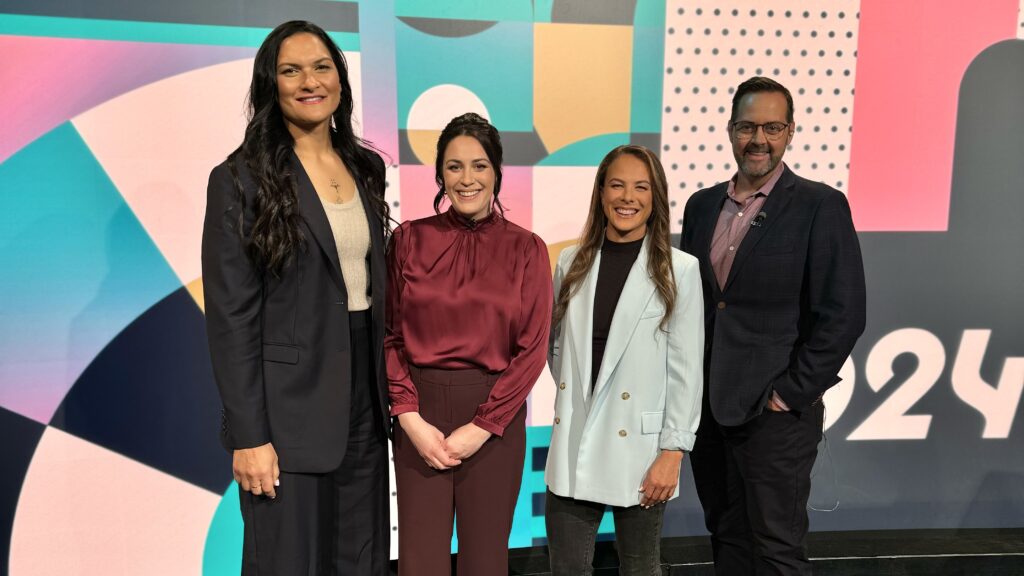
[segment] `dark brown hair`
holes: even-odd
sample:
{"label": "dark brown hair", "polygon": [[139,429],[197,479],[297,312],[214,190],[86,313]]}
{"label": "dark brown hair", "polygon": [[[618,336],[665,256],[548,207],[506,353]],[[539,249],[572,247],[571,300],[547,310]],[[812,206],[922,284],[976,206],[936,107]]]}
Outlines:
{"label": "dark brown hair", "polygon": [[783,94],[787,102],[787,122],[792,124],[794,119],[794,107],[792,95],[786,87],[771,78],[755,76],[748,79],[740,84],[737,88],[733,96],[730,123],[736,120],[739,104],[743,97],[750,93],[774,92]]}
{"label": "dark brown hair", "polygon": [[365,185],[369,202],[385,231],[389,230],[390,210],[384,198],[385,178],[383,163],[370,143],[354,135],[352,124],[353,101],[346,62],[341,51],[327,33],[317,25],[304,21],[290,21],[277,26],[265,39],[256,54],[247,102],[248,121],[242,145],[229,155],[227,163],[243,204],[245,200],[238,172],[239,162],[248,167],[258,187],[255,196],[254,208],[256,219],[250,230],[243,230],[239,214],[239,229],[249,242],[249,256],[259,269],[277,275],[304,241],[300,226],[301,217],[298,212],[297,190],[290,155],[295,142],[287,128],[278,100],[277,61],[281,45],[287,38],[300,33],[308,33],[318,38],[328,50],[338,73],[341,87],[339,104],[334,113],[330,135],[333,147],[351,171],[354,178]]}
{"label": "dark brown hair", "polygon": [[501,203],[499,197],[502,180],[502,160],[503,152],[499,131],[484,118],[474,113],[465,113],[451,120],[443,130],[438,140],[435,163],[435,181],[439,189],[433,201],[433,206],[435,213],[440,213],[440,206],[445,197],[444,173],[443,172],[444,154],[449,143],[458,136],[470,136],[478,141],[485,152],[495,172],[495,180],[493,192],[493,204],[504,218],[504,207]]}

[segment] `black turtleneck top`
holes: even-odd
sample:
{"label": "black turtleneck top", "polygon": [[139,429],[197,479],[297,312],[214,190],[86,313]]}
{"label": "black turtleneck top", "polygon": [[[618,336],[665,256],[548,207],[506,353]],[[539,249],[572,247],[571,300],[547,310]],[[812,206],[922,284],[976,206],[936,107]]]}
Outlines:
{"label": "black turtleneck top", "polygon": [[616,306],[629,273],[641,249],[643,242],[643,238],[635,241],[620,243],[605,240],[602,246],[593,310],[592,356],[591,388],[596,384]]}

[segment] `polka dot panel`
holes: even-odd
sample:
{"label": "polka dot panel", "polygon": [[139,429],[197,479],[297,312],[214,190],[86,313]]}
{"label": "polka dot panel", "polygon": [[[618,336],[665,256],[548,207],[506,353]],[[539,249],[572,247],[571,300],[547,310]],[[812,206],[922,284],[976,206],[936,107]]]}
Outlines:
{"label": "polka dot panel", "polygon": [[1020,0],[1020,7],[1018,12],[1018,16],[1017,37],[1020,39],[1024,39],[1024,0]]}
{"label": "polka dot panel", "polygon": [[667,4],[661,157],[669,180],[674,232],[681,221],[686,199],[698,190],[731,177],[737,168],[726,133],[734,87],[749,77],[760,75],[776,79],[792,91],[797,130],[784,161],[801,176],[826,183],[846,193],[849,168],[859,12],[859,0],[841,0],[813,4],[796,0],[782,0],[766,5],[739,1],[669,0]]}
{"label": "polka dot panel", "polygon": [[386,170],[385,193],[385,201],[389,204],[392,218],[397,222],[402,222],[401,215],[400,192],[400,172],[397,164],[386,164]]}

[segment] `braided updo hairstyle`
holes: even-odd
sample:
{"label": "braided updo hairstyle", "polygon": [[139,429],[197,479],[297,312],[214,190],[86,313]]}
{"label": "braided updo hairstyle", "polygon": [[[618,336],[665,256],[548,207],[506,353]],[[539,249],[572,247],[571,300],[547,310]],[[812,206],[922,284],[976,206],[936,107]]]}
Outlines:
{"label": "braided updo hairstyle", "polygon": [[503,151],[499,132],[490,122],[478,114],[470,112],[459,116],[451,120],[442,131],[437,144],[437,150],[435,162],[435,181],[439,189],[433,201],[433,207],[436,213],[440,214],[440,205],[446,196],[443,171],[444,153],[449,143],[458,136],[470,136],[477,140],[484,150],[495,172],[495,182],[493,192],[493,206],[497,208],[502,217],[504,217],[504,207],[501,203],[499,197],[502,180],[502,171],[501,167]]}

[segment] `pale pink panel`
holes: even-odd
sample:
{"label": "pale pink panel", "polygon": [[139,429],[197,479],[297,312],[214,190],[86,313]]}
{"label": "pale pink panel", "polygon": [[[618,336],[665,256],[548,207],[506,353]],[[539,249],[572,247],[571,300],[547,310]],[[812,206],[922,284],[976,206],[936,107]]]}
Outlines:
{"label": "pale pink panel", "polygon": [[529,230],[533,230],[532,191],[532,173],[533,167],[513,166],[504,166],[503,171],[503,181],[500,195],[502,203],[506,209],[505,215],[511,221]]}
{"label": "pale pink panel", "polygon": [[967,65],[983,50],[998,41],[1015,37],[1019,0],[987,0],[983,2],[964,2],[960,0],[862,0],[856,85],[856,107],[851,156],[850,199],[857,227],[860,231],[945,231],[948,221],[958,90]]}
{"label": "pale pink panel", "polygon": [[[568,167],[538,166],[533,168],[533,229],[548,245],[553,267],[561,249],[567,243],[572,243],[579,235],[587,217],[597,167]],[[529,397],[528,426],[550,426],[553,420],[556,385],[549,371],[544,369]]]}
{"label": "pale pink panel", "polygon": [[531,426],[551,426],[553,419],[556,384],[548,368],[544,368],[528,398],[528,411],[526,425]]}
{"label": "pale pink panel", "polygon": [[362,94],[362,79],[361,53],[357,52],[345,52],[345,58],[348,66],[349,80],[353,98],[353,113],[352,117],[353,129],[356,136],[360,137],[364,137],[364,128],[363,124],[364,112],[364,106]]}
{"label": "pale pink panel", "polygon": [[185,576],[201,574],[203,548],[209,525],[221,498],[217,495],[53,428],[48,428],[42,437],[25,479],[15,515],[11,540],[10,573],[15,576],[32,576],[56,574],[82,576]]}
{"label": "pale pink panel", "polygon": [[400,217],[402,221],[414,220],[428,216],[433,214],[432,201],[438,189],[434,181],[434,167],[422,165],[403,165],[399,166],[400,191],[399,202]]}
{"label": "pale pink panel", "polygon": [[187,284],[200,276],[200,246],[209,172],[240,144],[245,129],[243,102],[251,78],[252,60],[239,60],[192,71],[147,85],[110,100],[75,118],[73,123],[182,283]]}
{"label": "pale pink panel", "polygon": [[1024,39],[1024,0],[1020,0],[1020,6],[1018,14],[1018,18],[1017,35],[1018,39]]}
{"label": "pale pink panel", "polygon": [[549,245],[576,239],[580,234],[587,218],[597,167],[565,167],[539,166],[533,168],[533,190],[534,232],[541,236]]}
{"label": "pale pink panel", "polygon": [[[434,176],[434,167],[422,165],[401,165],[398,170],[401,183],[400,202],[399,208],[402,220],[413,220],[433,215],[433,199],[437,192]],[[509,220],[527,229],[532,229],[532,168],[520,166],[504,166],[503,171],[503,181],[500,196],[502,203],[506,209],[506,215]],[[446,210],[448,203],[443,201],[441,211]]]}

